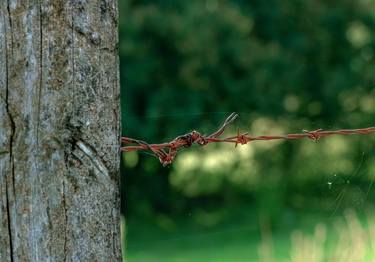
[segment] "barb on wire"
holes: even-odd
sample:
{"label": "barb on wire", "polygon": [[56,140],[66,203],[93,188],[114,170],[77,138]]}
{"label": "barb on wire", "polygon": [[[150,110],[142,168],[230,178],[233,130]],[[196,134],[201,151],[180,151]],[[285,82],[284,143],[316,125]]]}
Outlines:
{"label": "barb on wire", "polygon": [[315,142],[319,142],[318,141],[321,137],[320,131],[321,133],[322,129],[316,129],[318,130],[310,131],[306,130],[302,130],[306,135],[307,133],[307,137],[311,139]]}
{"label": "barb on wire", "polygon": [[187,148],[195,144],[202,146],[212,143],[224,142],[229,143],[234,143],[236,148],[238,144],[244,145],[252,141],[261,140],[290,140],[308,138],[316,142],[321,138],[334,135],[356,135],[354,134],[365,135],[375,133],[375,127],[355,129],[346,129],[330,131],[326,131],[321,129],[317,129],[312,131],[302,130],[303,133],[281,135],[259,136],[251,136],[246,133],[240,133],[239,128],[237,131],[237,135],[225,138],[219,138],[224,132],[227,126],[231,124],[238,116],[236,113],[231,113],[218,130],[207,136],[203,135],[197,131],[194,130],[184,135],[181,135],[169,142],[157,144],[150,144],[144,141],[126,137],[121,137],[121,142],[127,145],[120,148],[121,152],[128,152],[142,150],[147,150],[152,152],[154,156],[158,158],[160,162],[163,166],[167,166],[173,162],[177,154],[179,149],[183,147]]}

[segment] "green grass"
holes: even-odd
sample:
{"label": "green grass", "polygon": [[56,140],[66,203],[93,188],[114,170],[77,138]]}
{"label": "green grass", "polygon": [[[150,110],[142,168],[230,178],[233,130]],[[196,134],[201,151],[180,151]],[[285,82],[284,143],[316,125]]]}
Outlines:
{"label": "green grass", "polygon": [[235,261],[241,261],[245,258],[253,260],[257,260],[257,245],[259,241],[258,234],[251,229],[245,228],[241,229],[237,228],[235,229],[223,229],[219,231],[214,230],[206,232],[199,232],[188,234],[177,232],[168,236],[163,238],[163,235],[155,231],[153,234],[159,234],[160,238],[155,238],[152,240],[143,241],[139,239],[139,245],[128,244],[127,255],[128,261]]}
{"label": "green grass", "polygon": [[[231,210],[230,214],[221,213],[221,219],[214,219],[214,215],[207,216],[216,221],[211,225],[207,219],[202,223],[202,215],[189,215],[181,218],[169,218],[156,215],[154,220],[146,221],[131,219],[127,222],[127,232],[126,237],[127,243],[125,251],[127,262],[153,262],[164,261],[168,262],[213,261],[217,262],[236,261],[266,261],[268,256],[276,261],[291,261],[291,254],[294,255],[295,261],[324,261],[343,256],[341,250],[357,250],[347,254],[356,257],[360,256],[362,261],[372,261],[374,255],[371,244],[375,237],[375,224],[372,216],[367,217],[363,214],[359,217],[354,213],[346,212],[344,216],[339,214],[333,218],[324,213],[318,214],[303,212],[281,219],[278,224],[271,231],[260,225],[256,212],[249,212],[245,209],[242,210]],[[317,224],[323,225],[324,237],[320,238],[314,237],[314,231]],[[291,237],[295,231],[303,232],[299,236],[298,241],[292,243]],[[314,260],[312,253],[323,255],[323,260]],[[342,242],[338,241],[340,235],[348,239]],[[341,225],[337,232],[337,221],[341,221]],[[263,247],[263,260],[259,251]],[[324,239],[321,245],[320,239]]]}
{"label": "green grass", "polygon": [[250,232],[243,232],[239,233],[229,232],[221,232],[219,233],[190,235],[186,237],[180,236],[173,239],[152,243],[140,246],[138,248],[129,246],[128,251],[128,257],[129,261],[227,261],[240,260],[245,257],[253,259],[257,257],[256,253],[257,243],[256,238],[251,237]]}
{"label": "green grass", "polygon": [[[249,212],[245,210],[241,210],[233,211],[232,209],[229,215],[223,215],[223,218],[212,225],[203,225],[193,216],[172,219],[163,217],[159,217],[152,221],[131,220],[127,221],[127,235],[126,256],[127,262],[167,261],[174,262],[207,261],[259,261],[259,248],[262,241],[261,231],[259,228],[259,220],[256,212]],[[271,232],[273,256],[280,261],[289,261],[290,239],[291,232],[297,228],[307,231],[311,231],[317,222],[326,219],[324,216],[318,216],[311,214],[300,219],[296,217],[282,220]]]}

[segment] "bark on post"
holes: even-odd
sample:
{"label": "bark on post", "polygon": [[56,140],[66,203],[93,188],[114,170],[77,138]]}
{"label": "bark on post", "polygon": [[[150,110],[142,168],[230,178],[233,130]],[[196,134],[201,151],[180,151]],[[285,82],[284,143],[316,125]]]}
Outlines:
{"label": "bark on post", "polygon": [[118,21],[116,0],[0,0],[0,261],[121,261],[119,197],[119,145],[120,125],[119,100],[119,79],[117,45],[117,27]]}

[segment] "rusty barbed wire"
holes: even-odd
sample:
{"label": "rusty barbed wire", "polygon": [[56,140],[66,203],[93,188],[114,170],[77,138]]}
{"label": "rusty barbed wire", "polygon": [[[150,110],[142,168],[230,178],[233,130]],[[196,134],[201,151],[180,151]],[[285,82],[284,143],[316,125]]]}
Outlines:
{"label": "rusty barbed wire", "polygon": [[194,130],[184,135],[181,135],[169,142],[157,144],[150,144],[144,141],[127,137],[122,137],[121,142],[125,144],[137,144],[120,147],[120,151],[124,152],[128,152],[142,150],[147,150],[152,152],[155,157],[157,157],[162,165],[166,166],[172,163],[176,156],[180,148],[188,148],[195,144],[202,146],[204,146],[210,143],[218,143],[223,142],[230,143],[234,143],[236,148],[238,144],[244,145],[253,141],[263,140],[267,141],[272,140],[291,140],[307,138],[316,142],[321,138],[334,135],[365,135],[375,133],[375,127],[362,128],[358,129],[346,129],[330,131],[326,131],[322,129],[317,129],[312,131],[302,130],[304,133],[300,133],[281,135],[271,135],[251,136],[247,133],[240,133],[239,128],[236,136],[234,136],[223,138],[219,138],[224,132],[227,126],[231,124],[239,115],[235,113],[231,113],[227,118],[219,129],[210,135],[206,136]]}

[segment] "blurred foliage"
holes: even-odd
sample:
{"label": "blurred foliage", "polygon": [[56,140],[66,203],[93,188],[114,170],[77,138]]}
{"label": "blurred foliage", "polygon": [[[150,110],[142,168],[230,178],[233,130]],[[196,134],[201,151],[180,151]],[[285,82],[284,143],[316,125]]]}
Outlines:
{"label": "blurred foliage", "polygon": [[[120,44],[123,126],[124,135],[152,142],[162,142],[195,129],[208,133],[215,129],[231,111],[239,112],[240,117],[228,132],[234,133],[237,127],[255,134],[276,134],[316,128],[352,128],[373,126],[375,117],[375,33],[375,0],[342,1],[258,0],[189,0],[120,0]],[[163,169],[156,159],[143,153],[124,154],[123,190],[125,194],[124,209],[131,218],[153,218],[157,214],[170,215],[186,214],[187,210],[213,210],[220,206],[229,207],[235,203],[244,203],[269,216],[272,222],[285,215],[285,210],[304,209],[335,210],[347,207],[362,208],[369,203],[368,190],[375,173],[374,136],[329,138],[316,144],[309,141],[277,142],[258,142],[235,149],[226,145],[211,146],[183,151],[171,167]]]}

